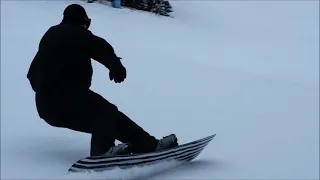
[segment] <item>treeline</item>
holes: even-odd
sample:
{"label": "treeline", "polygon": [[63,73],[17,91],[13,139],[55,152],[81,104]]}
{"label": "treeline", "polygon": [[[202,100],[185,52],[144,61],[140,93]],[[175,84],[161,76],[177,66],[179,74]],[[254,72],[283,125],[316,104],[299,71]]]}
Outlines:
{"label": "treeline", "polygon": [[[170,16],[170,13],[174,11],[173,10],[172,7],[168,0],[120,0],[121,2],[121,6],[135,9],[140,10],[151,12],[157,14],[164,16]],[[88,3],[91,3],[98,0],[88,0]],[[107,1],[112,2],[112,0],[104,0]]]}

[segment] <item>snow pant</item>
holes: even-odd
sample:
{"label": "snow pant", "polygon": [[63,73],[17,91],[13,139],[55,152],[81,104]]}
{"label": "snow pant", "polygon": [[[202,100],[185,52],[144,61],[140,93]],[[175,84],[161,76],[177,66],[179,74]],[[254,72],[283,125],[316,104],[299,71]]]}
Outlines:
{"label": "snow pant", "polygon": [[101,155],[108,151],[110,147],[114,146],[115,139],[125,143],[131,143],[133,153],[145,153],[154,151],[157,145],[158,141],[156,138],[150,135],[122,112],[118,110],[116,106],[105,99],[100,95],[90,90],[79,93],[71,93],[62,95],[58,97],[55,95],[37,95],[36,99],[39,115],[49,124],[56,127],[66,128],[77,131],[91,134],[91,141],[90,156]]}

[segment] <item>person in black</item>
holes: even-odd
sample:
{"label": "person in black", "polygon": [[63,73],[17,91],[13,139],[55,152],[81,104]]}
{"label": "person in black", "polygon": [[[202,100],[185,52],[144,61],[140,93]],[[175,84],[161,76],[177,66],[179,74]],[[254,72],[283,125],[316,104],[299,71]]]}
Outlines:
{"label": "person in black", "polygon": [[[93,34],[88,29],[90,26],[91,20],[82,6],[77,4],[70,4],[64,11],[62,22],[49,28],[40,41],[38,50],[30,66],[27,77],[35,94],[36,107],[40,118],[45,120],[51,126],[62,128],[66,128],[77,131],[91,134],[91,139],[90,156],[109,155],[115,155],[123,153],[144,153],[158,151],[173,147],[178,145],[176,136],[172,134],[161,139],[157,139],[149,134],[129,118],[114,105],[90,89],[93,71],[90,59],[94,59],[109,69],[109,78],[116,83],[121,83],[125,80],[127,75],[126,70],[113,48],[106,40]],[[119,140],[123,143],[115,147],[115,140]]]}

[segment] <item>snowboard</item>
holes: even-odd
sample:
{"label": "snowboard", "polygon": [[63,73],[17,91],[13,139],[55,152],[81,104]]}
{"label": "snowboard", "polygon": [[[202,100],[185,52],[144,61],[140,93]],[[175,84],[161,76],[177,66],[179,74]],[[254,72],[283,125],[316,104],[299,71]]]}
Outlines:
{"label": "snowboard", "polygon": [[69,168],[68,173],[83,172],[99,172],[109,170],[116,168],[125,169],[133,167],[150,165],[166,161],[171,161],[173,160],[182,164],[194,160],[203,150],[215,136],[217,134],[214,134],[201,139],[200,139],[187,143],[179,145],[173,148],[161,151],[149,153],[136,154],[126,155],[120,155],[109,157],[102,156],[88,157],[81,159],[77,161]]}

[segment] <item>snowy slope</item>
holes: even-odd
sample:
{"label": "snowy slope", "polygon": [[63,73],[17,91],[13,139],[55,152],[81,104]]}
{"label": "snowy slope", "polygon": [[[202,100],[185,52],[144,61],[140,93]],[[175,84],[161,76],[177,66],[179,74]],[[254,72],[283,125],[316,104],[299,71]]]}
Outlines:
{"label": "snowy slope", "polygon": [[[36,52],[39,40],[48,27],[61,21],[63,9],[72,2],[83,4],[93,21],[91,29],[94,33],[107,39],[114,47],[128,70],[128,77],[123,84],[114,84],[108,80],[108,71],[99,64],[94,62],[94,73],[92,89],[101,94],[116,105],[148,131],[158,137],[172,133],[176,133],[181,144],[217,132],[216,138],[193,163],[152,177],[156,179],[243,179],[254,178],[319,179],[319,1],[238,1],[173,1],[174,18],[159,17],[151,14],[123,9],[113,9],[100,4],[89,4],[75,1],[1,1],[1,179],[72,178],[124,178],[132,175],[154,173],[154,168],[108,172],[96,175],[65,176],[66,171],[73,162],[88,155],[90,135],[51,127],[38,118],[35,106],[34,96],[26,76],[31,61]],[[157,166],[159,170],[172,164]]]}

